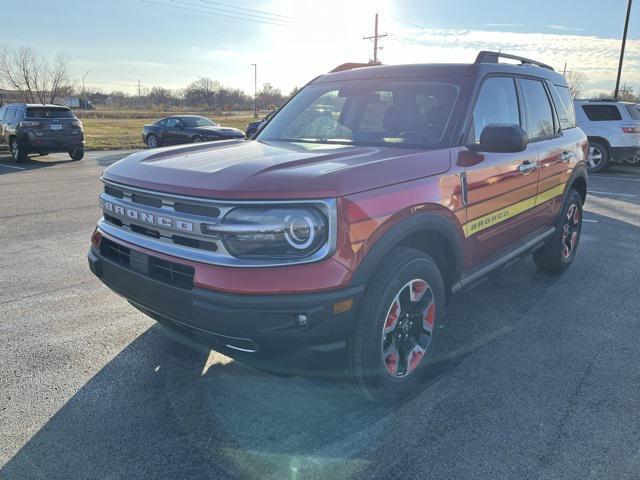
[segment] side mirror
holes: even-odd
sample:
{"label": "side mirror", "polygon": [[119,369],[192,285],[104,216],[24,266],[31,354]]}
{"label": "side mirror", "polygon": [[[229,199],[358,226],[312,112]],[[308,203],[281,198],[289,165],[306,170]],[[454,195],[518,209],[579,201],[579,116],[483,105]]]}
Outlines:
{"label": "side mirror", "polygon": [[524,151],[528,144],[528,135],[519,125],[511,124],[488,124],[482,131],[480,137],[480,143],[468,146],[469,149],[478,152],[515,153]]}

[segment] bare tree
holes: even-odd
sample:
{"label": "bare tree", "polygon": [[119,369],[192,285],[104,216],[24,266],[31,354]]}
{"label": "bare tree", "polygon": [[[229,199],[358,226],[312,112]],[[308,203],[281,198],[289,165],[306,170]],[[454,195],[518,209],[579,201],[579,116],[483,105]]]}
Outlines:
{"label": "bare tree", "polygon": [[573,99],[579,98],[582,94],[584,84],[586,81],[586,76],[583,72],[577,71],[566,71],[565,78],[567,81],[571,95]]}
{"label": "bare tree", "polygon": [[68,94],[71,89],[69,77],[68,57],[63,54],[58,54],[51,65],[33,50],[27,47],[21,47],[11,50],[5,46],[0,52],[0,87],[16,91],[22,101],[30,103],[53,103],[63,94]]}

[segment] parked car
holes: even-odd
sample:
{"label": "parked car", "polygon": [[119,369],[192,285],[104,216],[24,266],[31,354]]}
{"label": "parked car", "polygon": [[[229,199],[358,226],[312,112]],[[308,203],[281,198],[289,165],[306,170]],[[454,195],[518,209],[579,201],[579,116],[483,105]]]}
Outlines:
{"label": "parked car", "polygon": [[276,111],[274,110],[268,114],[260,120],[248,123],[246,128],[245,133],[246,138],[250,139],[257,133],[261,126],[267,123],[274,115]]}
{"label": "parked car", "polygon": [[0,142],[8,145],[13,159],[17,162],[25,161],[29,153],[43,154],[67,152],[73,160],[81,160],[84,155],[84,136],[82,123],[68,107],[44,104],[11,103],[0,108]]}
{"label": "parked car", "polygon": [[588,164],[589,171],[596,172],[604,170],[611,161],[635,163],[640,156],[640,112],[634,103],[611,100],[575,100],[575,107],[578,126],[584,131],[589,140],[590,146]]}
{"label": "parked car", "polygon": [[239,129],[224,127],[205,117],[190,115],[182,115],[180,116],[171,116],[160,120],[153,124],[144,126],[142,133],[143,140],[148,147],[153,149],[161,146],[191,143],[208,142],[222,140],[244,138],[245,134]]}
{"label": "parked car", "polygon": [[[375,66],[326,74],[315,79],[281,109],[252,142],[237,141],[203,147],[183,146],[170,151],[137,153],[109,166],[103,173],[104,190],[100,198],[103,216],[93,234],[88,259],[92,272],[141,311],[174,330],[259,369],[288,375],[340,365],[355,391],[369,399],[384,402],[399,400],[424,383],[430,372],[434,345],[442,333],[445,305],[456,294],[474,286],[483,277],[530,253],[539,269],[558,275],[575,260],[581,233],[583,204],[587,194],[587,138],[576,124],[565,78],[543,63],[503,53],[481,52],[474,64]],[[318,105],[332,105],[330,115],[318,114]],[[498,62],[502,58],[516,59],[519,65]]]}

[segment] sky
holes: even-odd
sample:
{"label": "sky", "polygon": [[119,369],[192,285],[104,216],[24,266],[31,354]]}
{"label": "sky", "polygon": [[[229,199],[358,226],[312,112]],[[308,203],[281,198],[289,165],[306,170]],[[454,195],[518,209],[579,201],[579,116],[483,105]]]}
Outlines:
{"label": "sky", "polygon": [[[209,77],[229,86],[253,92],[253,63],[258,64],[258,84],[269,82],[286,93],[344,62],[366,62],[374,55],[372,42],[361,37],[373,34],[374,13],[379,12],[380,32],[389,35],[381,40],[380,60],[386,64],[441,62],[472,62],[480,49],[500,50],[530,57],[549,64],[560,70],[581,71],[586,75],[585,94],[613,90],[615,79],[627,0],[525,0],[115,0],[0,0],[0,46],[16,47],[25,45],[50,58],[60,51],[68,55],[73,79],[78,84],[84,75],[86,88],[136,92],[138,80],[145,89],[157,85],[169,88],[181,88],[200,77]],[[632,12],[622,80],[640,92],[640,1],[635,1]]]}

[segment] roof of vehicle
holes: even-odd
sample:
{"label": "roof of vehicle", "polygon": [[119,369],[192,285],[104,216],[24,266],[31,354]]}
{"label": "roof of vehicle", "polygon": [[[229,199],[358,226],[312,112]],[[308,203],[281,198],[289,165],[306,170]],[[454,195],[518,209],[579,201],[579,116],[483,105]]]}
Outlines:
{"label": "roof of vehicle", "polygon": [[4,107],[15,106],[25,107],[30,108],[54,108],[65,109],[70,110],[70,108],[66,106],[53,104],[29,103],[21,103],[17,102],[15,103],[9,103],[4,105]]}
{"label": "roof of vehicle", "polygon": [[[375,78],[428,77],[456,76],[471,77],[493,73],[502,73],[524,75],[528,75],[549,80],[555,84],[566,85],[566,81],[560,73],[554,71],[552,67],[536,61],[522,57],[499,52],[483,52],[479,53],[475,62],[470,64],[454,63],[435,63],[396,65],[383,65],[358,67],[346,70],[328,73],[317,78],[313,83],[323,83],[346,80],[361,80]],[[508,63],[499,63],[499,58],[505,58],[522,62],[518,64]]]}
{"label": "roof of vehicle", "polygon": [[639,105],[634,102],[623,101],[611,99],[575,99],[574,102],[579,103],[603,103],[608,104],[615,103],[622,104],[635,105]]}

